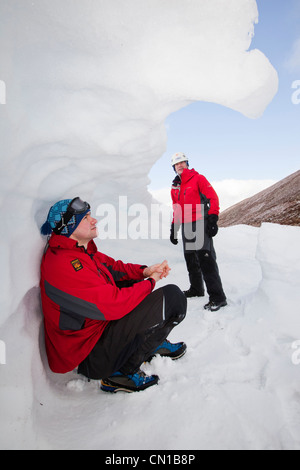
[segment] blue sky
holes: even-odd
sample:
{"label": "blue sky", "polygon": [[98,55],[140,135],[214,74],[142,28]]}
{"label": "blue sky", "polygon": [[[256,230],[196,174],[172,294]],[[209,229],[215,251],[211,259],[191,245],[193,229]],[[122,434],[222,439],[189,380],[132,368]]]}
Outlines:
{"label": "blue sky", "polygon": [[255,27],[255,34],[250,49],[259,48],[268,58],[277,71],[279,78],[279,91],[267,108],[261,118],[253,120],[245,117],[239,113],[216,104],[200,102],[194,103],[169,116],[166,123],[168,137],[167,150],[160,160],[155,164],[149,175],[151,180],[150,189],[154,190],[169,186],[174,174],[170,164],[170,157],[174,152],[184,151],[190,160],[190,166],[206,176],[211,181],[221,181],[226,179],[249,180],[280,180],[300,168],[300,134],[299,130],[300,116],[300,104],[292,104],[292,95],[295,91],[292,87],[293,82],[300,79],[300,53],[298,66],[291,67],[289,62],[294,53],[296,41],[300,39],[300,0],[257,0],[259,15],[259,22]]}

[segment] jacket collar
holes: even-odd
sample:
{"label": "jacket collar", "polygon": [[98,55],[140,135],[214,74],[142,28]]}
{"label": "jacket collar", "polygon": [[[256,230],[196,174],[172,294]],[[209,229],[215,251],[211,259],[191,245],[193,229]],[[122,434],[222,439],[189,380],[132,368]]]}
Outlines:
{"label": "jacket collar", "polygon": [[194,169],[190,169],[186,168],[187,169],[184,169],[181,175],[181,176],[178,175],[178,173],[173,181],[173,186],[180,186],[180,184],[185,183],[189,180],[197,173]]}
{"label": "jacket collar", "polygon": [[172,183],[172,186],[175,187],[180,186],[181,182],[181,180],[178,174],[177,174]]}
{"label": "jacket collar", "polygon": [[196,173],[197,172],[193,169],[189,169],[187,168],[185,169],[184,169],[181,175],[181,182],[184,183],[185,183],[191,179]]}
{"label": "jacket collar", "polygon": [[[74,240],[62,235],[58,235],[54,233],[53,232],[49,240],[49,246],[52,248],[56,248],[74,250],[78,250],[82,251],[82,248],[78,246],[78,244],[76,240]],[[88,245],[87,250],[88,253],[93,253],[97,252],[97,248],[93,240],[91,240]]]}

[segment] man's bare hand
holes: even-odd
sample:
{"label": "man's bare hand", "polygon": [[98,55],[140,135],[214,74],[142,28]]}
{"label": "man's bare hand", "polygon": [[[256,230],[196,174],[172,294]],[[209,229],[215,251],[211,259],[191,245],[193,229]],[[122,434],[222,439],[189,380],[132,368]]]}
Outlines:
{"label": "man's bare hand", "polygon": [[144,269],[143,273],[145,278],[149,277],[153,278],[156,282],[163,278],[167,277],[168,276],[171,269],[168,264],[169,263],[165,260],[161,263],[159,263],[151,266]]}

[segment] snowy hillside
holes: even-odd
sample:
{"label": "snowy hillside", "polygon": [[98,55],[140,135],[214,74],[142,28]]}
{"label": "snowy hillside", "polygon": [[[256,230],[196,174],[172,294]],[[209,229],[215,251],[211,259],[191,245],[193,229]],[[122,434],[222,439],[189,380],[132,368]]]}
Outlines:
{"label": "snowy hillside", "polygon": [[254,226],[260,226],[262,222],[276,223],[284,225],[300,226],[300,170],[299,170],[268,188],[245,200],[236,204],[222,212],[219,219],[219,225],[223,227],[240,224],[246,224]]}

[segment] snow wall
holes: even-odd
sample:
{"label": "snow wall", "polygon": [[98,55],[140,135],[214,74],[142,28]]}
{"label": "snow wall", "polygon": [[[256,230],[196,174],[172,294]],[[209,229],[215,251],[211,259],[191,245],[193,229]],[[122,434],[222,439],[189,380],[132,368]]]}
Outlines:
{"label": "snow wall", "polygon": [[[278,81],[276,72],[262,52],[250,48],[258,13],[255,0],[85,0],[0,0],[0,75],[2,99],[0,103],[1,179],[1,280],[0,339],[6,342],[6,366],[1,369],[2,379],[14,366],[14,383],[6,381],[4,394],[15,395],[16,416],[28,413],[28,418],[20,421],[31,429],[32,417],[30,406],[33,390],[22,389],[22,375],[30,374],[32,355],[38,353],[37,338],[40,323],[38,298],[39,264],[45,241],[38,232],[50,206],[59,199],[80,196],[90,202],[94,208],[103,203],[117,204],[119,195],[128,196],[128,204],[135,202],[150,203],[151,199],[147,191],[148,174],[152,166],[164,153],[166,145],[165,119],[169,114],[194,101],[208,101],[229,107],[252,119],[260,116],[277,91]],[[11,439],[24,439],[27,433],[12,424]]]}

